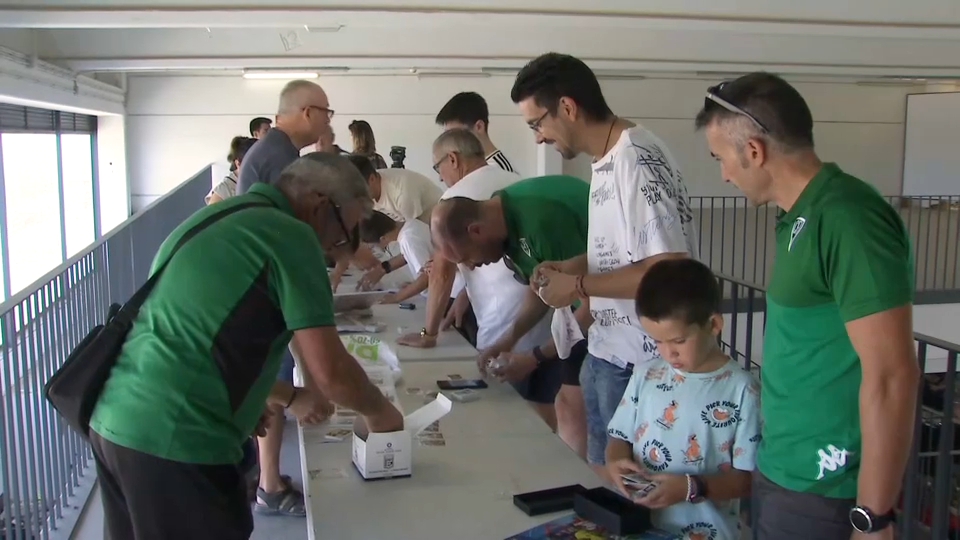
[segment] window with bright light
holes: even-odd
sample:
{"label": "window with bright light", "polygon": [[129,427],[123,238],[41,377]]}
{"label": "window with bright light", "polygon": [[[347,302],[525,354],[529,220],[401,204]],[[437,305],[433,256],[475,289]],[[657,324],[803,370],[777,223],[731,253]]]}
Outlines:
{"label": "window with bright light", "polygon": [[97,117],[0,103],[0,173],[2,224],[0,236],[0,293],[5,299],[25,289],[72,257],[81,253],[95,241],[99,233],[96,221],[98,213],[95,161]]}

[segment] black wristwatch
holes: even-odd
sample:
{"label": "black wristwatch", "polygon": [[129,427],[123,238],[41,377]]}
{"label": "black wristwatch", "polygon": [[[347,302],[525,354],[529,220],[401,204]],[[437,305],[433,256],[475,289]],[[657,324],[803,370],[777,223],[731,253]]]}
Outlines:
{"label": "black wristwatch", "polygon": [[386,260],[381,262],[381,266],[385,273],[389,274],[391,271],[390,261]]}
{"label": "black wristwatch", "polygon": [[856,531],[866,534],[877,532],[882,530],[894,523],[896,519],[895,513],[892,509],[886,513],[880,516],[875,515],[871,510],[863,506],[857,505],[852,508],[849,513],[850,523]]}

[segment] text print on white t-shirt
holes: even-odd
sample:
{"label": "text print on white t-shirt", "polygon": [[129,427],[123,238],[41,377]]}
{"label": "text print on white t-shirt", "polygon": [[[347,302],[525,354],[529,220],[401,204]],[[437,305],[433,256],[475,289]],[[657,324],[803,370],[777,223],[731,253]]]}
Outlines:
{"label": "text print on white t-shirt", "polygon": [[[696,241],[686,189],[678,167],[663,142],[643,127],[637,126],[623,132],[611,151],[593,165],[589,214],[588,268],[590,273],[606,273],[663,253],[687,253],[697,258]],[[643,331],[635,315],[633,300],[593,297],[590,302],[594,322],[588,333],[588,346],[591,354],[623,367],[632,364],[641,364],[659,356],[655,343]]]}

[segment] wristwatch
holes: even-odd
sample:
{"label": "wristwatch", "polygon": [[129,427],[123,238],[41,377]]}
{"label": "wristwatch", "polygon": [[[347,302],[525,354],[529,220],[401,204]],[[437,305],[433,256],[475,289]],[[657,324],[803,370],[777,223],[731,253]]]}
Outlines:
{"label": "wristwatch", "polygon": [[893,508],[883,515],[877,516],[870,509],[863,506],[857,505],[852,508],[849,513],[849,519],[851,524],[856,531],[867,534],[880,531],[893,524],[896,520],[896,516]]}
{"label": "wristwatch", "polygon": [[389,274],[391,271],[390,260],[385,260],[387,261],[382,261],[381,264],[380,264],[385,273]]}

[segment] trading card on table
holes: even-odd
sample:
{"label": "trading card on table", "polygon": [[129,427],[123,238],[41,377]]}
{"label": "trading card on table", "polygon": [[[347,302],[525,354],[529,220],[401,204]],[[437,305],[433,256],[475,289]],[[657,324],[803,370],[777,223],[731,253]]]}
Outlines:
{"label": "trading card on table", "polygon": [[418,438],[423,439],[443,439],[444,437],[442,433],[436,432],[421,432],[418,436]]}
{"label": "trading card on table", "polygon": [[464,378],[459,374],[451,374],[447,376],[449,380],[461,380]]}
{"label": "trading card on table", "polygon": [[308,471],[309,478],[312,480],[321,479],[332,479],[347,478],[347,472],[340,468],[327,468],[323,469],[313,469]]}
{"label": "trading card on table", "polygon": [[423,391],[418,387],[406,387],[405,391],[407,395],[417,395],[421,393]]}
{"label": "trading card on table", "polygon": [[423,432],[425,433],[429,433],[438,432],[439,430],[439,421],[430,424],[424,428]]}
{"label": "trading card on table", "polygon": [[352,435],[352,429],[341,429],[339,428],[328,431],[325,435],[326,438],[331,439],[339,439],[341,440]]}
{"label": "trading card on table", "polygon": [[445,446],[445,440],[441,438],[439,439],[419,439],[419,443],[423,446]]}

